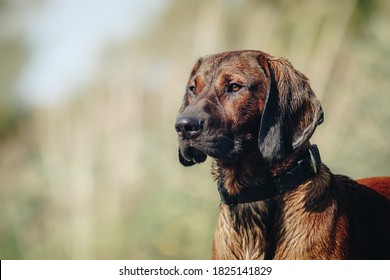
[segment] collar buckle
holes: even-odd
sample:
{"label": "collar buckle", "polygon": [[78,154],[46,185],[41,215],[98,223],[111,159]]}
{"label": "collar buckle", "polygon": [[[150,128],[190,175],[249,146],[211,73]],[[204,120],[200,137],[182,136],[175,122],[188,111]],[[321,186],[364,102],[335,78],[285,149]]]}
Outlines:
{"label": "collar buckle", "polygon": [[310,160],[310,161],[314,174],[316,174],[318,173],[318,169],[320,165],[321,159],[320,160],[320,155],[318,150],[317,145],[312,145],[309,150]]}

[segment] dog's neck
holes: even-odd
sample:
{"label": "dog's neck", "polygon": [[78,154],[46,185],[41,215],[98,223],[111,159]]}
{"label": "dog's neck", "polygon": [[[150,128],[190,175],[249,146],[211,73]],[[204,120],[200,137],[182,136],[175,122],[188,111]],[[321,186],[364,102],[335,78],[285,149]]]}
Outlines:
{"label": "dog's neck", "polygon": [[[251,203],[243,203],[233,204],[221,203],[217,227],[214,234],[212,255],[213,259],[273,259],[281,242],[280,229],[287,225],[292,228],[302,227],[298,219],[294,225],[295,219],[285,222],[284,209],[291,209],[291,213],[301,212],[306,206],[314,210],[324,206],[318,201],[326,201],[328,192],[326,188],[331,180],[329,170],[321,164],[317,176],[312,180],[304,183],[291,191],[305,193],[311,191],[313,186],[317,186],[310,196],[303,195],[297,196],[292,193],[280,195]],[[288,157],[281,163],[275,165],[271,168],[267,167],[260,155],[247,154],[233,164],[215,160],[213,168],[214,176],[219,180],[223,181],[224,186],[232,194],[239,194],[251,185],[260,188],[267,188],[270,181],[292,168],[309,152],[310,145]],[[296,236],[289,236],[284,242],[288,244]],[[318,182],[324,180],[323,184]],[[317,187],[324,186],[324,188]]]}
{"label": "dog's neck", "polygon": [[267,166],[259,153],[249,152],[253,149],[247,149],[242,152],[241,156],[233,160],[215,159],[212,164],[212,173],[215,179],[220,185],[221,181],[229,194],[230,195],[236,195],[240,193],[240,191],[244,189],[248,186],[259,186],[264,185],[266,181],[270,179],[271,174],[267,170]]}
{"label": "dog's neck", "polygon": [[284,192],[298,185],[316,173],[316,168],[319,168],[320,159],[317,148],[307,143],[306,145],[285,158],[282,162],[267,166],[259,153],[242,153],[241,157],[231,161],[215,160],[213,167],[213,174],[218,183],[218,189],[221,195],[222,201],[227,202],[224,198],[237,197],[242,201],[247,202],[262,200]]}

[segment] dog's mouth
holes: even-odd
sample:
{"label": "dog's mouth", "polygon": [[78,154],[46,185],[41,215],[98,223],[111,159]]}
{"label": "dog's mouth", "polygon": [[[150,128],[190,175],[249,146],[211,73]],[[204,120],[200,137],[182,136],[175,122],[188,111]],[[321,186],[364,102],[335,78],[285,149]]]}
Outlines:
{"label": "dog's mouth", "polygon": [[201,163],[205,161],[207,157],[206,153],[205,153],[198,149],[194,147],[193,147],[191,143],[183,143],[180,147],[180,152],[184,159],[190,162],[199,163]]}
{"label": "dog's mouth", "polygon": [[215,159],[220,159],[233,156],[232,152],[236,150],[235,143],[232,136],[227,134],[221,134],[221,137],[214,137],[207,139],[193,139],[187,140],[179,139],[179,148],[181,155],[183,159],[189,162],[197,163],[201,163],[205,161],[208,155],[209,156]]}

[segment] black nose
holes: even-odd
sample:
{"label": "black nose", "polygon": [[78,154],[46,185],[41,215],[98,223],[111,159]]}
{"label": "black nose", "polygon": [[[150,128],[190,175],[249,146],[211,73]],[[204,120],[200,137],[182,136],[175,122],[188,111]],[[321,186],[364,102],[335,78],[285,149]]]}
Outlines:
{"label": "black nose", "polygon": [[203,122],[197,118],[193,117],[183,116],[184,117],[180,117],[176,120],[175,127],[175,128],[179,136],[183,139],[192,139],[199,135],[203,127]]}

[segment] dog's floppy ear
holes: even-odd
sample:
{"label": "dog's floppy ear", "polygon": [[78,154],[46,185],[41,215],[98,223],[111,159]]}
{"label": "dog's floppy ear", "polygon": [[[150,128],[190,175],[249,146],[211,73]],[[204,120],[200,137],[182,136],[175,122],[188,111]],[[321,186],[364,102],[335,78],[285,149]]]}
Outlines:
{"label": "dog's floppy ear", "polygon": [[258,142],[259,148],[262,155],[270,164],[281,160],[299,148],[309,140],[317,125],[323,123],[323,112],[320,103],[311,89],[307,78],[293,67],[287,60],[260,55],[259,62],[269,80],[269,89],[265,104],[263,109],[259,133]]}

